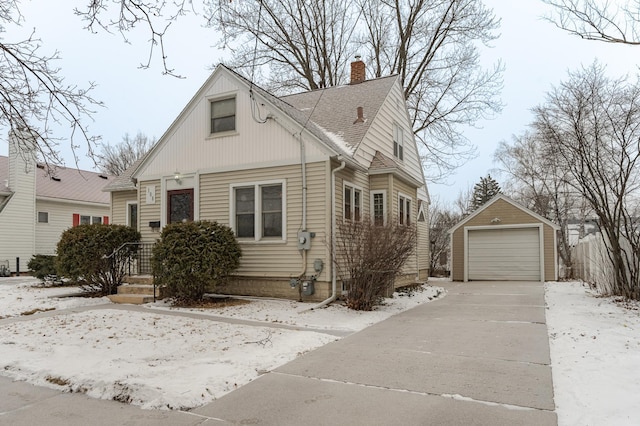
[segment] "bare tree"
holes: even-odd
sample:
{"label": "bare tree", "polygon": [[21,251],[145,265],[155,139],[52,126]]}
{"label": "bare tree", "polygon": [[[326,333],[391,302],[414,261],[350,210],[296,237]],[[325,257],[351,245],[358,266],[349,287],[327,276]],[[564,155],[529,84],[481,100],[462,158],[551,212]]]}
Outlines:
{"label": "bare tree", "polygon": [[440,200],[436,197],[432,197],[429,209],[429,217],[430,229],[429,233],[430,241],[430,272],[432,276],[437,276],[444,273],[450,256],[449,250],[450,246],[450,237],[448,230],[461,220],[462,216],[449,207],[442,204]]}
{"label": "bare tree", "polygon": [[614,294],[640,300],[640,235],[638,231],[640,207],[640,92],[640,80],[631,83],[624,79],[611,79],[606,76],[604,68],[596,63],[589,67],[569,74],[569,78],[549,94],[546,103],[534,109],[535,117],[533,127],[552,154],[571,175],[569,182],[589,203],[595,214],[608,251],[608,256],[614,271],[610,291]]}
{"label": "bare tree", "polygon": [[164,41],[166,34],[170,28],[171,24],[181,17],[189,13],[197,14],[202,11],[196,10],[192,0],[158,1],[154,0],[77,0],[86,6],[74,8],[74,13],[86,22],[86,29],[92,32],[103,30],[110,33],[115,31],[119,33],[125,42],[129,43],[128,32],[141,24],[149,33],[149,55],[146,61],[140,64],[140,68],[149,68],[152,60],[158,49],[161,58],[164,73],[176,77],[182,77],[175,69],[170,67],[167,61],[167,54],[165,50]]}
{"label": "bare tree", "polygon": [[612,2],[608,0],[542,0],[546,3],[554,7],[554,13],[546,18],[560,28],[584,39],[615,43],[620,43],[634,45],[640,45],[640,0],[633,0]]}
{"label": "bare tree", "polygon": [[585,219],[584,199],[577,193],[569,183],[571,176],[569,172],[536,133],[526,132],[519,136],[514,136],[511,145],[502,140],[494,155],[495,161],[501,165],[500,171],[506,174],[509,191],[512,197],[533,211],[559,225],[560,229],[557,245],[558,252],[565,268],[565,278],[572,278],[573,268],[572,248],[569,236],[569,223],[571,219],[576,219],[584,223]]}
{"label": "bare tree", "polygon": [[417,235],[415,226],[409,226],[397,224],[376,225],[367,216],[361,221],[344,220],[338,224],[337,252],[340,260],[336,262],[336,266],[339,270],[341,279],[346,285],[347,290],[346,303],[350,309],[370,311],[380,303],[380,299],[393,292],[395,278],[402,274],[403,266],[415,250]]}
{"label": "bare tree", "polygon": [[494,32],[499,26],[499,19],[479,0],[386,0],[346,2],[331,0],[304,2],[297,0],[265,0],[257,2],[223,2],[208,0],[210,13],[209,24],[225,34],[223,45],[236,48],[232,65],[246,69],[247,73],[264,72],[267,87],[283,91],[295,89],[315,89],[345,83],[347,64],[357,50],[372,67],[371,76],[376,77],[396,74],[401,75],[415,133],[421,142],[423,159],[431,181],[443,178],[476,154],[475,149],[462,133],[461,128],[499,111],[501,107],[498,97],[501,87],[502,64],[488,70],[480,68],[478,44],[487,44],[496,38]]}
{"label": "bare tree", "polygon": [[267,87],[277,92],[286,93],[293,91],[318,89],[344,83],[347,65],[353,53],[353,37],[357,24],[357,12],[350,3],[339,0],[324,0],[309,2],[294,0],[271,0],[243,2],[221,2],[213,0],[205,0],[209,8],[209,24],[223,34],[222,45],[233,48],[234,56],[229,65],[253,77],[254,70],[265,69],[266,74],[264,81]]}
{"label": "bare tree", "polygon": [[131,138],[128,133],[124,135],[121,142],[116,145],[103,145],[99,162],[100,170],[104,173],[117,176],[121,175],[126,170],[151,149],[156,142],[155,138],[150,138],[139,131],[134,138]]}
{"label": "bare tree", "polygon": [[[58,150],[60,141],[66,139],[72,148],[77,164],[78,158],[76,152],[82,142],[91,156],[99,137],[91,135],[86,123],[94,112],[92,108],[102,105],[89,94],[95,85],[91,83],[85,88],[66,84],[55,65],[60,56],[58,52],[48,54],[43,52],[42,43],[34,33],[22,40],[7,41],[4,36],[9,28],[15,28],[24,22],[20,13],[19,4],[16,0],[0,0],[0,126],[19,136],[19,143],[35,147],[41,160],[47,163],[59,164],[63,162]],[[66,137],[60,137],[61,132],[68,132]]]}
{"label": "bare tree", "polygon": [[495,33],[501,22],[480,0],[382,0],[378,1],[358,0],[363,14],[366,30],[359,40],[366,53],[365,57],[374,65],[374,77],[396,74],[401,76],[415,134],[420,142],[427,178],[433,181],[439,181],[451,174],[457,168],[476,155],[475,147],[462,133],[463,127],[474,124],[478,119],[491,117],[503,108],[497,95],[501,92],[503,67],[500,62],[490,69],[484,69],[480,66],[478,45],[487,45],[497,37]]}
{"label": "bare tree", "polygon": [[473,211],[472,206],[473,192],[472,188],[468,188],[464,190],[460,190],[457,197],[454,202],[455,207],[456,207],[461,218],[467,216]]}

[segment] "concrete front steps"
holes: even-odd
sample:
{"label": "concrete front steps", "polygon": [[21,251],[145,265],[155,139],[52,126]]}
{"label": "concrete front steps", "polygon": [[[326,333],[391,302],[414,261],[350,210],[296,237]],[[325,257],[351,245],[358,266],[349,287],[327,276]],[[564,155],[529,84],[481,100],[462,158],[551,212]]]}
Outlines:
{"label": "concrete front steps", "polygon": [[[124,304],[142,304],[154,302],[153,292],[154,294],[153,277],[149,276],[133,276],[125,278],[126,283],[119,286],[117,294],[108,296],[108,297],[113,303]],[[160,287],[156,287],[156,300],[162,299],[164,295],[163,295]]]}

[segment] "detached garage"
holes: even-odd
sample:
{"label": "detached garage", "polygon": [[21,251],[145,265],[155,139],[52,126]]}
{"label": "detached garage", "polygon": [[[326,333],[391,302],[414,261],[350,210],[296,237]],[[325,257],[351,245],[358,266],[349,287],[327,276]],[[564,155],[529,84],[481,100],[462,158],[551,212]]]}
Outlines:
{"label": "detached garage", "polygon": [[498,195],[460,222],[449,231],[451,238],[451,275],[453,281],[546,281],[557,280],[556,232],[560,227],[503,195]]}

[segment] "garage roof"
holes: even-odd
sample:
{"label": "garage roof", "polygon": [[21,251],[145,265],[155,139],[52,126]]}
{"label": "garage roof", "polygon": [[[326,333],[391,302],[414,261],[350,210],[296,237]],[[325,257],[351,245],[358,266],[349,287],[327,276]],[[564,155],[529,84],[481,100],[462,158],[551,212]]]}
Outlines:
{"label": "garage roof", "polygon": [[499,200],[502,200],[525,212],[545,224],[557,230],[561,229],[558,225],[540,215],[525,207],[503,194],[498,194],[479,208],[459,222],[447,232],[451,234],[461,227],[473,218],[491,206]]}

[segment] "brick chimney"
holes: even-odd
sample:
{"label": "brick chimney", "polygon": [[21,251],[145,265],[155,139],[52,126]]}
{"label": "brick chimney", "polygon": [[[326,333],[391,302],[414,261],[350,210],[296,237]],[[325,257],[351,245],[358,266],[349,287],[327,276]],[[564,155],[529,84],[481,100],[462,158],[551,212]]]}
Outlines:
{"label": "brick chimney", "polygon": [[365,69],[365,63],[361,59],[360,55],[355,55],[355,61],[351,63],[351,79],[350,84],[357,84],[362,82],[366,80]]}

